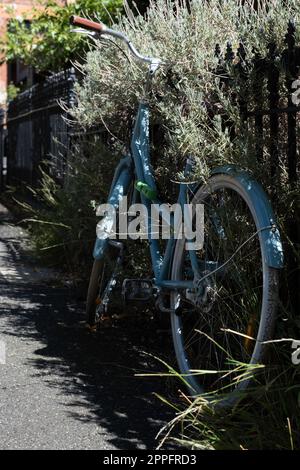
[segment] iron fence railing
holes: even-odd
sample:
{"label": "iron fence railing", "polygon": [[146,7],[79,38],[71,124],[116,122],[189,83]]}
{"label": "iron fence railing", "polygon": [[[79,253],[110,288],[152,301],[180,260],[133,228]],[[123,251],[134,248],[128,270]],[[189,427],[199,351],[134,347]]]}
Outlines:
{"label": "iron fence railing", "polygon": [[[254,51],[254,58],[248,59],[242,40],[237,50],[233,49],[231,43],[227,44],[226,52],[222,55],[220,45],[216,45],[215,54],[218,59],[218,66],[216,72],[220,77],[220,82],[223,89],[239,108],[242,130],[248,135],[252,136],[254,144],[254,154],[257,161],[263,164],[264,171],[261,175],[261,182],[266,184],[275,209],[278,214],[284,215],[285,225],[283,229],[285,233],[286,249],[286,261],[288,276],[288,292],[284,293],[292,300],[294,312],[299,309],[300,299],[300,268],[299,264],[300,252],[300,197],[299,193],[300,171],[300,133],[299,125],[300,101],[294,99],[300,72],[300,48],[296,43],[296,27],[294,22],[290,21],[288,25],[285,40],[286,48],[280,53],[276,44],[270,43],[268,47],[268,53],[264,56]],[[223,121],[229,128],[232,139],[236,136],[235,123],[231,122],[228,117],[223,116]],[[283,197],[283,191],[291,196],[292,200],[289,207]]]}
{"label": "iron fence railing", "polygon": [[63,178],[65,163],[70,143],[70,132],[65,119],[66,113],[60,105],[60,101],[64,102],[68,108],[74,104],[74,84],[77,79],[73,68],[48,77],[43,83],[36,85],[20,94],[8,104],[6,123],[7,131],[6,143],[8,182],[13,183],[24,181],[34,186],[39,180],[39,166],[44,159],[52,163],[51,167],[55,177],[59,180]]}

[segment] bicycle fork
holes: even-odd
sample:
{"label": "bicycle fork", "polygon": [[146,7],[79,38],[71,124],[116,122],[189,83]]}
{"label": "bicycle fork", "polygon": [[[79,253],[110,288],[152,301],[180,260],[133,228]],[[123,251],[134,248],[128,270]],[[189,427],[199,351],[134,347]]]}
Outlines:
{"label": "bicycle fork", "polygon": [[108,240],[108,244],[114,248],[118,250],[118,254],[114,268],[110,278],[107,283],[102,295],[101,304],[101,313],[107,314],[110,297],[112,291],[116,285],[116,281],[117,277],[118,269],[123,264],[124,256],[124,244],[121,242],[112,240]]}

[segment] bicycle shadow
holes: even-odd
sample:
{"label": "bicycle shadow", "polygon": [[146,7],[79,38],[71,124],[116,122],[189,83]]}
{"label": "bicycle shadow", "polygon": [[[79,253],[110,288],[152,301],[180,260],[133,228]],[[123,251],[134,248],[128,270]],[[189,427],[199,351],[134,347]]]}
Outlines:
{"label": "bicycle shadow", "polygon": [[10,327],[5,333],[37,341],[43,345],[34,351],[34,357],[25,359],[25,364],[33,368],[35,377],[47,378],[47,386],[58,388],[62,396],[71,395],[77,397],[67,404],[69,417],[84,422],[93,422],[99,425],[99,431],[106,430],[106,441],[115,449],[133,449],[138,448],[155,449],[159,442],[155,438],[158,431],[172,416],[170,409],[159,401],[153,394],[168,395],[166,381],[159,377],[139,377],[134,374],[153,373],[162,370],[161,364],[146,353],[166,358],[168,348],[166,338],[159,339],[152,323],[143,319],[139,325],[124,321],[118,327],[106,329],[94,335],[89,334],[85,329],[79,326],[84,317],[83,304],[74,300],[75,291],[64,288],[54,288],[42,285],[41,286],[26,284],[22,285],[16,284],[10,286],[9,297],[15,301],[1,308],[1,315],[7,316]]}

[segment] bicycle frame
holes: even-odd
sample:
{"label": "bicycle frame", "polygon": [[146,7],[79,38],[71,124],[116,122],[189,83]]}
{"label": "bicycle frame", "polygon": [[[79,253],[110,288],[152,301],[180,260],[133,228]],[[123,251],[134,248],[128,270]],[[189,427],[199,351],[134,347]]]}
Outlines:
{"label": "bicycle frame", "polygon": [[[149,107],[147,103],[140,101],[131,142],[131,154],[122,158],[117,166],[107,202],[117,209],[122,198],[128,193],[130,185],[135,179],[148,185],[156,193],[156,185],[150,160],[149,115]],[[230,165],[213,170],[213,174],[226,173],[238,178],[247,190],[249,198],[258,209],[257,228],[266,246],[266,261],[269,266],[279,269],[283,268],[283,251],[279,231],[275,224],[275,218],[270,204],[259,184],[246,173]],[[160,204],[158,200],[151,200],[141,193],[141,201],[147,211],[148,223],[148,237],[155,284],[158,288],[170,290],[185,289],[194,289],[193,281],[175,280],[170,280],[171,262],[174,248],[176,241],[171,234],[163,254],[161,251],[158,240],[153,238],[151,232],[151,203]],[[188,201],[188,191],[195,192],[195,184],[186,184],[180,183],[178,201],[182,209]],[[98,260],[103,256],[109,242],[108,239],[97,239],[94,248],[93,257]],[[199,275],[201,271],[195,250],[188,250],[193,273]],[[174,218],[170,218],[170,234],[174,233]],[[189,174],[191,170],[191,162],[187,161],[185,175]],[[266,231],[267,226],[272,227]]]}
{"label": "bicycle frame", "polygon": [[[131,144],[131,154],[123,157],[117,167],[115,173],[107,202],[117,209],[123,197],[127,195],[131,184],[135,179],[140,183],[145,183],[152,193],[156,195],[156,186],[150,159],[149,116],[149,106],[146,100],[139,103]],[[256,227],[260,237],[263,241],[266,248],[265,253],[265,260],[268,266],[280,269],[283,265],[283,251],[279,233],[271,206],[260,185],[247,174],[229,165],[222,168],[215,169],[211,174],[225,173],[238,180],[247,192],[247,197],[256,209]],[[159,201],[149,199],[141,192],[141,201],[147,211],[148,225],[148,237],[155,283],[158,288],[181,289],[193,288],[193,281],[174,281],[170,279],[171,263],[176,240],[174,238],[174,218],[170,218],[170,236],[164,253],[161,252],[158,240],[151,236],[151,203],[160,204]],[[148,76],[145,89],[145,96],[150,89],[151,80],[159,66],[163,64],[162,60],[141,55],[123,33],[109,29],[103,24],[77,17],[72,17],[71,24],[82,26],[87,29],[90,36],[100,35],[104,33],[124,41],[135,58],[149,65]],[[198,185],[180,183],[178,201],[182,209],[188,201],[188,194],[190,190],[194,191]],[[109,238],[103,239],[97,239],[94,247],[93,256],[97,261],[103,257],[109,242]],[[203,270],[198,264],[195,250],[188,250],[189,255],[194,275],[199,276]],[[188,160],[185,170],[187,177],[191,169],[191,164]],[[87,32],[82,28],[79,32]]]}
{"label": "bicycle frame", "polygon": [[[121,200],[128,192],[130,185],[135,179],[145,183],[156,193],[156,185],[152,170],[150,158],[149,117],[149,108],[148,104],[144,102],[140,102],[138,109],[137,115],[131,142],[131,155],[122,157],[116,169],[107,202],[117,209]],[[146,208],[148,220],[148,237],[155,284],[157,287],[170,290],[193,288],[193,281],[176,281],[170,280],[170,273],[172,256],[176,240],[172,234],[168,240],[164,253],[162,253],[157,239],[154,239],[151,233],[151,203],[160,204],[158,200],[151,200],[141,193],[141,202]],[[110,239],[98,239],[97,237],[93,253],[94,259],[99,260],[103,256]],[[190,188],[188,184],[180,184],[178,202],[182,208],[187,204],[187,194]],[[189,251],[193,268],[197,269],[195,253]],[[174,219],[170,217],[171,235],[174,231]],[[188,174],[191,165],[187,161],[185,172]]]}

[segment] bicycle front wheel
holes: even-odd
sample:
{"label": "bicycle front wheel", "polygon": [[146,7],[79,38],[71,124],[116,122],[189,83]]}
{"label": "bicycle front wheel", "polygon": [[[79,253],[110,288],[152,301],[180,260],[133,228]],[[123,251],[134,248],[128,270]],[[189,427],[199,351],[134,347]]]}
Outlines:
{"label": "bicycle front wheel", "polygon": [[211,178],[208,183],[198,190],[193,200],[204,205],[205,222],[204,227],[204,244],[202,249],[194,252],[197,259],[198,273],[193,270],[190,253],[185,248],[186,239],[178,240],[175,247],[172,268],[172,280],[193,279],[195,288],[192,293],[172,293],[171,298],[171,320],[173,341],[180,372],[183,376],[192,395],[204,394],[209,401],[215,400],[223,405],[233,405],[243,394],[250,384],[264,358],[266,347],[265,342],[271,339],[274,325],[278,293],[278,270],[267,266],[265,253],[266,247],[257,224],[257,211],[245,189],[238,180],[229,175],[219,174]]}

